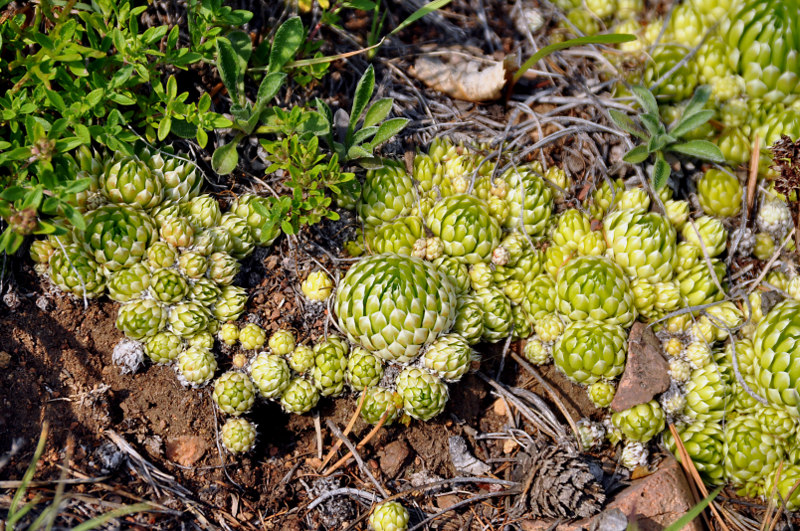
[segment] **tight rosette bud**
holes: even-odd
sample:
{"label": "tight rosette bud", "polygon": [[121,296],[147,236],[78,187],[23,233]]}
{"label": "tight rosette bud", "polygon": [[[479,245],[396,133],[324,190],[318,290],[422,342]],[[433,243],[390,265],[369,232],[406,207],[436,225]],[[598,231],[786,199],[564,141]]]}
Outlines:
{"label": "tight rosette bud", "polygon": [[222,217],[222,214],[217,200],[213,197],[207,194],[202,194],[190,200],[185,206],[189,220],[194,227],[199,230],[212,228],[219,225]]}
{"label": "tight rosette bud", "polygon": [[310,371],[314,366],[314,360],[315,356],[312,348],[306,345],[297,345],[290,355],[289,354],[288,362],[291,369],[299,374],[304,374]]}
{"label": "tight rosette bud", "polygon": [[141,339],[147,337],[153,336],[165,327],[167,317],[167,313],[162,305],[157,301],[150,299],[140,299],[125,303],[120,307],[116,322],[116,327],[123,332],[128,337],[132,339]]}
{"label": "tight rosette bud", "polygon": [[357,346],[351,353],[347,361],[347,365],[345,375],[345,379],[347,383],[353,390],[358,391],[368,387],[378,386],[384,374],[384,368],[381,360],[364,349]]}
{"label": "tight rosette bud", "polygon": [[703,216],[695,220],[687,223],[682,230],[682,234],[685,240],[701,249],[705,249],[705,252],[711,257],[717,256],[725,250],[727,239],[727,231],[718,219],[707,216]]}
{"label": "tight rosette bud", "polygon": [[177,358],[184,348],[183,340],[178,336],[167,331],[161,331],[146,340],[144,347],[145,352],[154,364],[165,364],[169,363]]}
{"label": "tight rosette bud", "polygon": [[260,352],[253,360],[248,369],[251,378],[259,392],[260,396],[269,399],[279,399],[290,383],[291,375],[287,362],[278,355]]}
{"label": "tight rosette bud", "polygon": [[238,338],[244,350],[256,350],[262,347],[266,341],[266,333],[262,327],[254,323],[248,323],[238,332]]}
{"label": "tight rosette bud", "polygon": [[207,307],[212,307],[221,295],[222,291],[216,283],[207,278],[199,278],[191,285],[189,293],[189,298],[193,301]]}
{"label": "tight rosette bud", "polygon": [[552,348],[548,345],[542,342],[540,339],[532,338],[527,341],[524,348],[523,353],[526,359],[531,363],[535,365],[543,365],[550,362],[552,359]]}
{"label": "tight rosette bud", "polygon": [[410,416],[416,419],[425,421],[429,420],[442,412],[448,399],[448,388],[441,379],[421,369],[414,367],[407,367],[398,375],[396,383],[398,392],[403,399],[404,410]]}
{"label": "tight rosette bud", "polygon": [[86,251],[93,256],[94,260],[106,270],[111,272],[128,267],[140,261],[156,238],[155,226],[151,218],[144,212],[125,206],[107,205],[91,212],[86,215],[86,229],[77,237],[83,244]]}
{"label": "tight rosette bud", "polygon": [[185,298],[188,293],[189,287],[184,277],[176,270],[163,268],[154,271],[150,278],[150,293],[158,300],[165,303],[175,303]]}
{"label": "tight rosette bud", "polygon": [[214,316],[217,320],[222,322],[229,321],[235,321],[244,311],[247,300],[247,294],[245,289],[238,286],[225,286],[222,290],[213,307],[213,312]]}
{"label": "tight rosette bud", "polygon": [[446,381],[457,381],[469,370],[473,356],[473,352],[468,343],[463,337],[455,333],[451,333],[439,337],[428,347],[422,357],[423,364],[426,368]]}
{"label": "tight rosette bud", "polygon": [[108,279],[107,286],[109,297],[113,300],[120,302],[126,302],[141,297],[150,284],[150,272],[144,264],[138,263],[128,268],[117,271],[111,274]]}
{"label": "tight rosette bud", "polygon": [[638,210],[622,210],[609,214],[604,220],[603,225],[608,248],[608,254],[630,277],[654,281],[668,281],[672,276],[676,261],[676,233],[674,227],[662,215]]}
{"label": "tight rosette bud", "polygon": [[471,288],[469,270],[466,265],[455,258],[447,256],[443,256],[434,260],[433,264],[437,271],[447,279],[455,289],[458,295],[466,293]]}
{"label": "tight rosette bud", "polygon": [[314,346],[315,360],[315,365],[312,371],[312,380],[322,396],[337,396],[343,392],[348,361],[347,357],[349,350],[347,343],[339,337],[332,336]]}
{"label": "tight rosette bud", "polygon": [[269,347],[273,353],[283,356],[288,354],[295,349],[296,341],[294,335],[291,331],[283,329],[279,329],[270,336],[269,341]]}
{"label": "tight rosette bud", "polygon": [[205,256],[197,252],[192,251],[188,251],[180,254],[178,261],[179,269],[182,274],[188,278],[195,280],[200,279],[206,272],[208,268],[208,261]]}
{"label": "tight rosette bud", "polygon": [[592,232],[591,227],[591,220],[579,210],[575,209],[570,209],[563,212],[558,218],[555,230],[552,235],[552,239],[555,245],[573,250],[577,250],[579,241],[586,235]]}
{"label": "tight rosette bud", "polygon": [[607,381],[598,381],[588,386],[587,391],[590,399],[597,408],[601,409],[609,407],[615,395],[616,389],[615,385],[611,382]]}
{"label": "tight rosette bud", "polygon": [[484,326],[483,322],[484,318],[481,304],[475,296],[471,295],[463,295],[459,297],[455,320],[452,329],[453,332],[458,334],[464,338],[471,346],[480,341],[484,331]]}
{"label": "tight rosette bud", "polygon": [[578,257],[566,264],[558,273],[556,288],[557,296],[556,303],[557,311],[569,320],[576,321],[589,318],[629,327],[637,316],[628,280],[618,266],[605,257]]}
{"label": "tight rosette bud", "polygon": [[180,375],[187,384],[193,387],[200,387],[206,384],[212,379],[217,367],[217,363],[211,351],[195,347],[190,347],[179,354],[177,358],[177,369]]}
{"label": "tight rosette bud", "polygon": [[415,203],[414,185],[412,180],[401,166],[386,165],[381,169],[368,171],[362,188],[361,200],[357,208],[358,214],[365,223],[375,226],[410,213],[411,208]]}
{"label": "tight rosette bud", "polygon": [[167,243],[162,241],[154,242],[146,251],[147,263],[152,269],[163,268],[168,268],[173,266],[177,260],[178,254],[174,248]]}
{"label": "tight rosette bud", "polygon": [[302,284],[301,289],[306,298],[313,301],[324,301],[331,295],[333,288],[333,282],[327,274],[320,269],[309,274]]}
{"label": "tight rosette bud", "polygon": [[288,385],[281,396],[280,402],[283,409],[288,413],[303,414],[311,410],[319,402],[319,393],[314,385],[308,380],[304,378],[294,378]]}
{"label": "tight rosette bud", "polygon": [[222,412],[234,416],[238,416],[249,411],[251,409],[255,399],[255,387],[248,376],[238,371],[228,371],[220,376],[215,382],[212,397],[214,401]]}
{"label": "tight rosette bud", "polygon": [[726,410],[732,406],[732,400],[729,394],[730,389],[719,368],[714,364],[709,364],[693,371],[690,379],[685,386],[687,405],[686,413],[691,417],[702,421],[722,419]]}
{"label": "tight rosette bud", "polygon": [[475,294],[483,314],[483,332],[482,339],[489,342],[497,342],[507,337],[513,324],[513,317],[511,303],[499,288],[491,287],[485,289],[477,290]]}
{"label": "tight rosette bud", "polygon": [[185,248],[191,246],[194,241],[195,230],[187,219],[179,217],[167,217],[160,225],[159,233],[162,240],[177,248]]}
{"label": "tight rosette bud", "polygon": [[621,326],[606,322],[583,320],[570,323],[554,346],[553,355],[555,364],[569,379],[578,383],[590,384],[602,379],[612,379],[621,374],[625,367],[627,334]]}
{"label": "tight rosette bud", "polygon": [[712,216],[723,217],[737,216],[741,209],[742,197],[742,188],[737,178],[730,173],[712,168],[708,170],[698,182],[697,186],[699,202],[705,213]]}
{"label": "tight rosette bud", "polygon": [[506,200],[511,208],[504,226],[509,229],[519,229],[524,228],[525,233],[532,238],[537,238],[543,234],[552,213],[553,203],[552,190],[533,169],[519,168],[521,169],[511,171],[506,180],[509,184],[509,190]]}
{"label": "tight rosette bud", "polygon": [[526,295],[521,304],[526,313],[535,321],[544,315],[555,311],[556,307],[556,284],[552,277],[548,275],[539,275],[530,283],[526,287]]}
{"label": "tight rosette bud", "polygon": [[249,452],[254,446],[257,433],[255,425],[251,422],[242,418],[232,418],[227,420],[221,429],[221,435],[222,443],[226,450],[234,454],[240,454]]}
{"label": "tight rosette bud", "polygon": [[623,411],[612,414],[612,422],[614,426],[621,430],[624,436],[629,440],[645,443],[664,430],[665,426],[665,418],[663,410],[656,400],[652,400],[646,403],[637,405]]}
{"label": "tight rosette bud", "polygon": [[204,307],[192,302],[182,302],[173,306],[169,314],[169,323],[173,332],[183,337],[189,337],[207,328],[211,317],[207,309]]}
{"label": "tight rosette bud", "polygon": [[118,205],[128,205],[143,209],[150,209],[161,203],[164,196],[164,186],[163,177],[158,173],[153,173],[146,163],[137,157],[125,157],[110,165],[101,176],[100,185],[103,195],[110,201]]}
{"label": "tight rosette bud", "polygon": [[386,419],[383,424],[387,425],[392,424],[400,415],[403,405],[403,399],[399,394],[382,387],[374,386],[366,389],[363,393],[365,395],[363,405],[361,411],[361,417],[367,422],[371,424],[378,424],[385,415]]}
{"label": "tight rosette bud", "polygon": [[369,518],[369,523],[371,531],[406,531],[408,528],[408,524],[410,517],[409,513],[399,502],[393,501],[389,501],[380,504],[376,506]]}

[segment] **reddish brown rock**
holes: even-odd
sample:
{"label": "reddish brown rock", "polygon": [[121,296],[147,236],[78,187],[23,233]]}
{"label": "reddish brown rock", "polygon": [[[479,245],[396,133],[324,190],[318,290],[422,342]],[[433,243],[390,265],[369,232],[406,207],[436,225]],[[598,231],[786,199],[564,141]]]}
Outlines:
{"label": "reddish brown rock", "polygon": [[380,465],[381,469],[386,476],[392,478],[396,477],[400,472],[405,464],[410,454],[409,446],[404,441],[396,440],[386,445],[379,453]]}
{"label": "reddish brown rock", "polygon": [[656,395],[666,391],[669,387],[670,382],[669,373],[669,366],[662,353],[661,344],[651,329],[645,323],[635,322],[629,334],[626,366],[611,405],[611,409],[618,412],[649,401]]}
{"label": "reddish brown rock", "polygon": [[196,436],[181,436],[174,439],[168,440],[165,445],[167,458],[183,466],[190,466],[197,462],[204,454],[208,449],[208,444],[204,438]]}

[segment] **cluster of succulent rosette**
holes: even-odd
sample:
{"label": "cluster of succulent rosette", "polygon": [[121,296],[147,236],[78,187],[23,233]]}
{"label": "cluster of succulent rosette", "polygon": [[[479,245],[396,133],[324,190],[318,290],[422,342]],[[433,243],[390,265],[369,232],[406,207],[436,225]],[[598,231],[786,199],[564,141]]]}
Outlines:
{"label": "cluster of succulent rosette", "polygon": [[[214,379],[218,366],[213,347],[220,324],[237,320],[244,311],[248,296],[245,289],[232,284],[240,268],[240,260],[250,254],[256,245],[269,245],[278,234],[263,234],[265,220],[253,205],[263,199],[251,194],[240,195],[224,214],[214,197],[200,193],[204,178],[192,162],[179,155],[144,148],[135,156],[92,152],[86,149],[79,150],[78,161],[81,169],[77,178],[90,180],[88,189],[73,198],[73,203],[84,215],[85,227],[75,229],[69,234],[37,240],[31,245],[31,255],[39,271],[61,289],[79,297],[94,298],[107,294],[109,298],[120,303],[116,324],[129,340],[141,342],[141,349],[154,364],[173,364],[182,383],[195,387],[204,386]],[[222,429],[229,439],[235,433],[243,448],[253,441],[255,431],[252,426],[234,422]],[[235,385],[236,377],[225,373],[215,383],[215,388]]]}
{"label": "cluster of succulent rosette", "polygon": [[[627,65],[640,64],[642,68],[630,70],[630,82],[650,86],[661,80],[654,92],[664,104],[661,108],[662,118],[667,125],[676,121],[698,85],[709,85],[713,96],[706,106],[715,113],[712,121],[692,132],[690,136],[715,141],[731,165],[749,161],[754,138],[758,136],[763,150],[761,168],[764,173],[769,173],[770,156],[767,148],[784,134],[794,138],[800,137],[800,14],[795,3],[782,0],[688,0],[676,1],[667,22],[660,17],[643,23],[640,17],[644,9],[644,0],[556,0],[557,4],[568,10],[568,20],[583,33],[592,34],[605,30],[636,35],[638,40],[620,45],[620,53],[611,54],[610,60]],[[698,51],[690,56],[696,46]]]}

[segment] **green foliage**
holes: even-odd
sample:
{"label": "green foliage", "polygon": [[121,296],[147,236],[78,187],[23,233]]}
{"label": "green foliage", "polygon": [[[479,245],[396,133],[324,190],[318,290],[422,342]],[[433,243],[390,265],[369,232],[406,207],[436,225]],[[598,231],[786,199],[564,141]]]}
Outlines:
{"label": "green foliage", "polygon": [[191,0],[188,2],[187,19],[188,29],[192,44],[192,50],[200,54],[205,61],[212,62],[215,56],[217,38],[243,25],[252,19],[252,12],[244,10],[235,10],[223,4],[222,0]]}
{"label": "green foliage", "polygon": [[710,89],[704,86],[698,88],[684,110],[682,116],[669,131],[660,119],[658,106],[655,96],[647,89],[640,86],[633,86],[632,91],[644,112],[639,115],[639,124],[623,113],[613,109],[608,110],[615,124],[623,130],[645,142],[626,153],[623,160],[632,164],[645,162],[652,154],[655,158],[653,177],[653,186],[657,191],[667,183],[671,170],[665,159],[664,153],[669,151],[701,159],[720,163],[724,162],[724,157],[717,145],[705,140],[682,140],[685,136],[708,122],[713,115],[713,110],[703,109],[710,96]]}
{"label": "green foliage", "polygon": [[266,106],[276,95],[286,79],[286,74],[280,70],[295,56],[303,42],[305,33],[301,20],[296,16],[285,21],[277,30],[270,50],[267,71],[260,84],[254,105],[246,98],[244,84],[248,63],[253,53],[252,44],[248,35],[240,31],[232,32],[225,38],[217,38],[217,65],[219,73],[231,99],[232,128],[238,132],[232,141],[217,148],[212,157],[212,167],[218,174],[230,174],[238,163],[237,146],[242,139],[252,134],[260,122]]}
{"label": "green foliage", "polygon": [[116,152],[133,153],[133,143],[140,138],[136,128],[151,142],[165,137],[171,132],[187,137],[196,137],[201,146],[206,144],[208,130],[229,125],[226,119],[210,111],[210,97],[195,103],[188,102],[188,93],[178,93],[176,80],[171,76],[163,85],[161,71],[166,67],[184,69],[201,58],[198,53],[178,46],[179,29],[159,26],[140,31],[138,19],[147,6],[133,7],[129,1],[100,0],[90,3],[71,3],[69,11],[56,9],[49,1],[38,4],[30,21],[22,13],[0,22],[0,40],[3,44],[3,53],[0,57],[0,85],[6,89],[0,99],[0,185],[4,191],[0,199],[0,214],[8,225],[0,240],[0,252],[15,252],[26,234],[59,232],[64,218],[74,225],[82,224],[81,216],[66,203],[67,197],[88,186],[87,182],[74,181],[78,167],[72,154],[76,148],[99,143]]}
{"label": "green foliage", "polygon": [[343,137],[335,138],[333,132],[334,118],[330,107],[321,100],[317,98],[317,107],[320,113],[327,123],[329,131],[325,136],[328,146],[344,161],[352,161],[363,164],[374,164],[373,152],[376,147],[388,140],[406,127],[410,120],[403,118],[386,119],[390,112],[393,104],[393,98],[385,98],[377,100],[371,106],[367,107],[374,91],[375,77],[374,68],[370,64],[357,85],[350,114],[340,109],[339,113],[346,115],[348,124]]}
{"label": "green foliage", "polygon": [[[302,225],[312,225],[324,218],[335,220],[339,218],[338,214],[330,210],[331,197],[325,195],[325,191],[329,190],[335,194],[341,193],[340,185],[354,179],[354,174],[341,171],[337,154],[327,155],[320,150],[319,137],[312,131],[298,132],[299,127],[292,125],[283,130],[289,135],[280,135],[276,140],[261,140],[261,145],[269,155],[272,164],[266,169],[267,173],[283,171],[286,177],[285,185],[293,190],[291,195],[266,198],[269,204],[269,208],[257,202],[254,206],[267,221],[261,233],[268,235],[273,233],[273,228],[277,223],[286,234],[296,234]],[[295,108],[288,115],[295,118],[310,115],[305,111]],[[289,124],[291,120],[283,122]]]}

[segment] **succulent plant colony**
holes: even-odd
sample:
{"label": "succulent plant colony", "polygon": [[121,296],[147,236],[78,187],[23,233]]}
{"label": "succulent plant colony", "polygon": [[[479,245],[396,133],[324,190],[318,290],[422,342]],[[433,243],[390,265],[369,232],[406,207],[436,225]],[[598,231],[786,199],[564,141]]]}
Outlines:
{"label": "succulent plant colony", "polygon": [[[479,359],[472,347],[479,342],[495,343],[511,338],[525,340],[523,354],[532,365],[552,364],[570,380],[585,387],[589,398],[599,409],[609,409],[626,362],[628,332],[636,320],[652,324],[669,360],[671,387],[652,401],[609,415],[603,423],[579,422],[581,444],[621,443],[621,464],[632,469],[647,462],[647,445],[674,422],[692,460],[709,483],[731,482],[745,494],[765,496],[774,488],[785,498],[800,475],[800,409],[800,276],[776,268],[764,280],[793,297],[769,308],[758,289],[742,302],[727,301],[727,270],[722,257],[734,240],[739,254],[768,259],[794,227],[784,196],[764,184],[754,227],[729,231],[742,206],[741,176],[726,168],[706,169],[696,182],[698,211],[664,187],[654,208],[646,191],[607,179],[599,182],[583,203],[567,208],[562,200],[573,184],[565,171],[535,162],[520,166],[485,159],[480,150],[439,139],[414,159],[411,173],[396,163],[368,172],[356,197],[338,197],[341,206],[355,210],[364,229],[346,248],[359,259],[337,285],[320,270],[305,278],[300,289],[310,301],[332,300],[339,331],[309,346],[284,329],[269,336],[257,324],[236,325],[248,299],[244,289],[232,285],[242,260],[258,245],[269,245],[278,234],[265,234],[255,195],[241,195],[224,214],[214,197],[199,194],[203,178],[190,162],[169,154],[143,150],[137,157],[81,152],[81,172],[93,185],[73,201],[85,213],[86,227],[69,235],[35,241],[30,250],[38,270],[63,290],[88,299],[106,294],[121,304],[116,323],[129,339],[140,341],[152,363],[173,365],[185,386],[211,385],[218,409],[229,417],[221,429],[224,446],[234,454],[250,450],[256,439],[256,426],[244,418],[258,398],[278,402],[287,413],[303,414],[313,409],[321,398],[348,395],[362,403],[360,416],[369,423],[432,419],[444,410],[450,390]],[[677,6],[659,44],[654,45],[663,23],[657,20],[643,29],[635,19],[643,2],[618,0],[564,1],[571,22],[585,33],[596,32],[599,19],[643,38],[622,51],[638,53],[653,44],[643,76],[652,83],[675,66],[711,31],[697,53],[656,89],[667,122],[699,83],[711,85],[717,121],[724,127],[716,141],[731,165],[747,161],[756,134],[768,145],[782,134],[800,138],[800,12],[780,0],[691,0]],[[409,513],[394,501],[377,507],[369,520],[374,529],[405,529]],[[232,368],[220,375],[213,349],[215,337],[229,346],[238,342],[249,355],[234,357]],[[800,489],[787,502],[788,509],[800,508]],[[761,176],[774,177],[767,160]],[[676,442],[666,433],[665,444],[674,451]],[[783,472],[776,481],[774,472],[783,461]]]}

